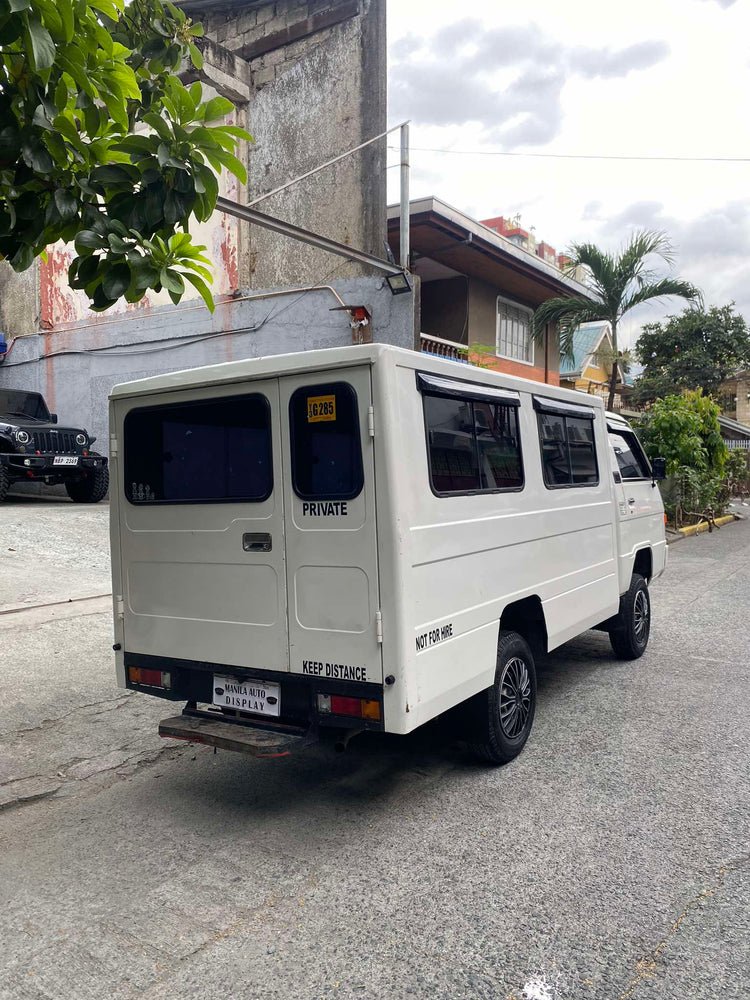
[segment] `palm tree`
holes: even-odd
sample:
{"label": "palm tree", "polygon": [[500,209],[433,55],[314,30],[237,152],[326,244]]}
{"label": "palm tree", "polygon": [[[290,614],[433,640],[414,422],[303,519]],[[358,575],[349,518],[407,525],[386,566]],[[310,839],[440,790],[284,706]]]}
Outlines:
{"label": "palm tree", "polygon": [[[644,230],[635,232],[622,250],[609,254],[590,242],[573,244],[567,255],[572,259],[566,269],[569,274],[581,265],[586,270],[591,297],[575,296],[551,298],[538,307],[533,316],[533,337],[538,342],[543,342],[547,324],[558,324],[561,356],[573,357],[573,333],[580,324],[595,321],[608,321],[611,328],[613,356],[618,357],[617,335],[619,322],[628,311],[644,302],[669,296],[678,296],[692,302],[701,302],[701,292],[689,282],[671,276],[662,276],[648,267],[648,257],[659,257],[666,265],[672,265],[675,254],[665,233]],[[616,389],[618,366],[613,364],[607,408],[612,410]]]}

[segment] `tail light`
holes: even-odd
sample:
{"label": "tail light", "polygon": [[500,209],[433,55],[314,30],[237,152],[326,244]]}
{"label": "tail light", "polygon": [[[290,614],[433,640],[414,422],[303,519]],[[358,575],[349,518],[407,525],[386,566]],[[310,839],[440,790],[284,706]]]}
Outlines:
{"label": "tail light", "polygon": [[381,720],[381,706],[379,701],[352,697],[322,694],[318,694],[318,709],[320,713],[379,721]]}
{"label": "tail light", "polygon": [[128,672],[130,682],[134,684],[156,687],[168,690],[171,686],[171,674],[167,672],[138,667],[130,666]]}

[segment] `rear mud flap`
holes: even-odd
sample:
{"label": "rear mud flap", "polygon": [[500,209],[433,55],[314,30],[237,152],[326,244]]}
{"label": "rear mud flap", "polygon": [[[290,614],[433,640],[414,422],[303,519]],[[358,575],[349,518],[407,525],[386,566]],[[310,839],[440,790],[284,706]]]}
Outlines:
{"label": "rear mud flap", "polygon": [[244,723],[235,723],[198,715],[183,714],[160,721],[158,732],[161,737],[191,742],[249,754],[258,757],[277,757],[284,756],[317,742],[317,734],[313,732],[292,731]]}

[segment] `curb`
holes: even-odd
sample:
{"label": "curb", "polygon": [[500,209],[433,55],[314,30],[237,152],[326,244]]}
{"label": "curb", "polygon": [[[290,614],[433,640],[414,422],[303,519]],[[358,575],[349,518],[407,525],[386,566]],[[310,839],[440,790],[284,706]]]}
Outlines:
{"label": "curb", "polygon": [[[697,525],[692,525],[678,529],[680,534],[684,537],[691,536],[708,531],[710,526],[709,523],[704,521]],[[734,522],[736,520],[735,515],[731,514],[716,519],[714,523],[718,527]]]}

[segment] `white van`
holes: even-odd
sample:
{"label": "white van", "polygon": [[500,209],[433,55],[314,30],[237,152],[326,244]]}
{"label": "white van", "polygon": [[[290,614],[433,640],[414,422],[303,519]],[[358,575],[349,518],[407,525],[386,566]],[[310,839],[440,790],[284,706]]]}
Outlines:
{"label": "white van", "polygon": [[647,646],[650,624],[649,582],[663,572],[667,558],[661,497],[649,462],[626,420],[607,414],[598,398],[384,345],[366,345],[240,361],[158,376],[115,387],[111,395],[111,528],[117,674],[119,685],[187,705],[181,714],[161,722],[161,735],[265,755],[283,754],[335,729],[343,746],[351,733],[368,730],[405,734],[453,707],[464,738],[487,760],[503,764],[519,754],[532,726],[536,700],[535,658],[593,627],[608,631],[617,657],[638,658]]}

